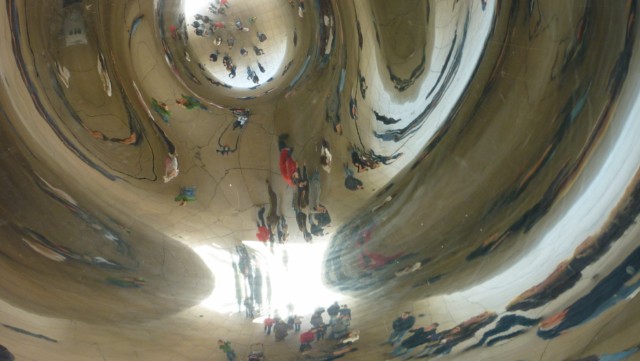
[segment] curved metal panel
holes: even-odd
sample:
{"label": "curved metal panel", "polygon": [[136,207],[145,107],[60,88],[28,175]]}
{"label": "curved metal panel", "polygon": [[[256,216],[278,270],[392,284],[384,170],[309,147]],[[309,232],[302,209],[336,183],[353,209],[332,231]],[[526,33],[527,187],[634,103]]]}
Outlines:
{"label": "curved metal panel", "polygon": [[459,360],[638,360],[640,244],[636,222],[640,208],[640,128],[637,1],[410,1],[252,0],[58,1],[8,0],[0,10],[0,115],[1,171],[0,220],[0,360],[236,360],[360,360],[433,358]]}

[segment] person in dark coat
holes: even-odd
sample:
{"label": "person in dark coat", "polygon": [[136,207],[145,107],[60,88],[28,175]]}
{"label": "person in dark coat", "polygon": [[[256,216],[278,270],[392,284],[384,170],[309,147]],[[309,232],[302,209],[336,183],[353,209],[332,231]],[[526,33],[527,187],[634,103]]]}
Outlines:
{"label": "person in dark coat", "polygon": [[274,327],[275,339],[277,341],[282,341],[288,334],[288,327],[286,322],[285,322],[280,319],[278,319]]}
{"label": "person in dark coat", "polygon": [[310,320],[311,325],[314,327],[316,336],[316,341],[318,341],[324,337],[324,331],[326,327],[326,326],[323,319],[322,314],[324,312],[324,308],[320,308],[315,311]]}
{"label": "person in dark coat", "polygon": [[351,311],[346,304],[343,304],[341,307],[339,312],[340,316],[344,316],[347,317],[350,321],[351,317]]}
{"label": "person in dark coat", "polygon": [[345,316],[340,316],[333,319],[331,323],[331,329],[328,338],[331,339],[339,339],[347,335],[350,324],[349,319]]}
{"label": "person in dark coat", "polygon": [[396,356],[406,355],[408,356],[411,354],[412,350],[419,346],[437,339],[436,329],[439,325],[437,322],[432,324],[425,329],[424,327],[408,331],[414,334],[406,339],[391,352],[391,355]]}
{"label": "person in dark coat", "polygon": [[352,170],[347,166],[349,165],[345,163],[344,167],[345,175],[345,180],[344,184],[347,189],[355,191],[356,190],[365,188],[364,187],[362,181],[355,177]]}
{"label": "person in dark coat", "polygon": [[299,209],[295,209],[296,219],[297,224],[299,229],[303,234],[305,241],[311,243],[312,241],[312,234],[308,231],[307,226],[307,215]]}
{"label": "person in dark coat", "polygon": [[327,312],[331,320],[338,316],[340,309],[339,303],[337,301],[327,308]]}
{"label": "person in dark coat", "polygon": [[296,205],[298,209],[305,209],[309,204],[309,193],[310,189],[309,184],[309,180],[307,174],[306,164],[304,164],[302,170],[298,169],[297,173],[299,177],[296,179],[295,183],[297,190],[296,198],[297,200]]}
{"label": "person in dark coat", "polygon": [[252,301],[248,296],[244,301],[246,317],[247,319],[251,319],[254,318],[254,306]]}
{"label": "person in dark coat", "polygon": [[402,313],[400,317],[393,321],[392,327],[393,329],[388,339],[387,338],[387,343],[392,344],[396,344],[401,341],[405,334],[414,326],[415,322],[415,317],[409,312],[407,311]]}

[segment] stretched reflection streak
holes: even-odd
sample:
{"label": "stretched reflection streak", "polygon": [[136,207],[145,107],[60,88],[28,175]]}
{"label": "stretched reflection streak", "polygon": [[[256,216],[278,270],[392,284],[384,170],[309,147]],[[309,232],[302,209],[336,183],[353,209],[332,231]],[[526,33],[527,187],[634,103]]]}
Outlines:
{"label": "stretched reflection streak", "polygon": [[[463,297],[469,298],[488,305],[493,309],[502,310],[506,306],[505,301],[512,299],[524,291],[528,285],[539,283],[548,276],[551,271],[544,273],[539,270],[552,268],[571,256],[575,249],[586,239],[597,236],[598,232],[612,222],[615,212],[633,212],[626,218],[634,220],[639,211],[636,206],[628,206],[637,198],[635,186],[626,184],[629,179],[638,179],[636,165],[640,163],[640,148],[636,140],[640,135],[640,125],[633,121],[628,121],[620,131],[616,144],[612,146],[601,166],[588,185],[564,212],[562,216],[557,217],[554,224],[534,247],[525,254],[523,258],[501,273],[478,285],[461,293]],[[636,103],[630,113],[630,119],[640,115],[640,105]],[[616,222],[613,226],[627,228],[633,225],[627,221],[623,224]],[[622,229],[616,236],[623,237]],[[489,296],[486,290],[494,290]]]}
{"label": "stretched reflection streak", "polygon": [[76,155],[79,159],[99,172],[107,178],[114,181],[118,178],[93,161],[80,150],[62,131],[58,126],[55,120],[47,110],[45,106],[42,102],[29,72],[22,53],[20,23],[19,13],[16,4],[16,0],[7,0],[6,5],[11,29],[13,54],[17,65],[25,85],[28,89],[36,109],[65,146]]}

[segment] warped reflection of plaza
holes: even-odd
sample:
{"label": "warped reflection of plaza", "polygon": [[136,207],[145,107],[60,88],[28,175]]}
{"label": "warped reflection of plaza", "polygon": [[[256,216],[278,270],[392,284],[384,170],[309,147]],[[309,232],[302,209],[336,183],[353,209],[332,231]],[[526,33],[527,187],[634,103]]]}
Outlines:
{"label": "warped reflection of plaza", "polygon": [[[6,0],[0,20],[0,186],[0,360],[224,360],[218,339],[229,341],[237,360],[246,359],[258,343],[269,360],[319,360],[339,356],[346,360],[433,359],[456,360],[639,360],[640,243],[638,239],[640,142],[637,1],[286,0],[167,0],[112,2],[100,0]],[[281,342],[264,332],[262,322],[270,314],[286,319],[290,312],[302,317],[302,331],[359,332],[359,340],[347,347],[330,338],[311,342],[311,349],[301,353],[299,335],[293,329]],[[400,313],[410,311],[418,328],[439,324],[430,338],[407,332],[403,337],[408,350],[385,344]],[[351,308],[349,324],[323,313],[324,326],[311,325],[312,313],[337,301]]]}

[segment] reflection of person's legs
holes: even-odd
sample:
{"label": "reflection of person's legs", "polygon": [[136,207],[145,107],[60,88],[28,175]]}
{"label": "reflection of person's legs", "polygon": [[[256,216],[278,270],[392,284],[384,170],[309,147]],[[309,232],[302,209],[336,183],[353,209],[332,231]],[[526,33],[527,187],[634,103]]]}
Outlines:
{"label": "reflection of person's legs", "polygon": [[490,347],[499,342],[502,341],[510,339],[526,332],[526,330],[522,329],[508,334],[499,336],[492,339],[487,342],[487,347]]}
{"label": "reflection of person's legs", "polygon": [[425,346],[424,349],[414,356],[417,358],[424,356],[426,356],[430,354],[433,348],[433,346]]}
{"label": "reflection of person's legs", "polygon": [[276,193],[273,190],[269,182],[267,181],[268,190],[270,202],[270,208],[266,220],[269,226],[271,234],[272,227],[277,225],[280,218],[277,213],[278,213],[278,202]]}
{"label": "reflection of person's legs", "polygon": [[324,361],[328,361],[333,360],[344,357],[346,354],[357,350],[357,348],[349,347],[333,351],[328,357],[324,359]]}
{"label": "reflection of person's legs", "polygon": [[308,201],[308,194],[304,188],[299,188],[298,191],[297,202],[297,206],[299,209],[303,209],[307,207]]}
{"label": "reflection of person's legs", "polygon": [[398,332],[398,336],[397,339],[396,344],[401,342],[407,332],[407,330],[402,331]]}
{"label": "reflection of person's legs", "polygon": [[399,345],[392,350],[390,354],[394,356],[399,356],[405,354],[408,350],[409,349],[400,345]]}
{"label": "reflection of person's legs", "polygon": [[[487,339],[493,336],[508,330],[517,324],[521,324],[525,326],[529,326],[530,319],[517,315],[508,315],[501,318],[493,329],[488,331],[484,333],[482,337],[474,346],[478,347],[484,344]],[[539,320],[532,320],[534,325]]]}
{"label": "reflection of person's legs", "polygon": [[400,360],[406,360],[412,357],[416,350],[416,347],[412,347],[414,348],[409,348],[401,355]]}
{"label": "reflection of person's legs", "polygon": [[403,341],[402,340],[406,334],[407,334],[408,330],[404,330],[399,333],[398,341],[397,342]]}
{"label": "reflection of person's legs", "polygon": [[258,217],[260,222],[259,226],[263,226],[262,227],[266,226],[265,219],[264,220],[265,207],[261,207],[258,213]]}
{"label": "reflection of person's legs", "polygon": [[271,208],[270,213],[271,215],[271,212],[276,212],[277,210],[277,196],[273,190],[269,182],[268,185],[268,190],[270,201]]}
{"label": "reflection of person's legs", "polygon": [[393,330],[390,335],[388,339],[387,338],[387,343],[393,344],[394,343],[398,340],[399,332]]}
{"label": "reflection of person's legs", "polygon": [[320,175],[317,169],[315,169],[312,173],[310,180],[312,182],[319,182],[320,180]]}
{"label": "reflection of person's legs", "polygon": [[483,345],[484,345],[485,341],[492,335],[492,331],[494,331],[495,330],[492,330],[485,332],[481,339],[475,344],[471,346],[474,347],[479,347]]}
{"label": "reflection of person's legs", "polygon": [[347,163],[346,162],[344,166],[345,176],[348,177],[353,177],[353,172],[349,167]]}

